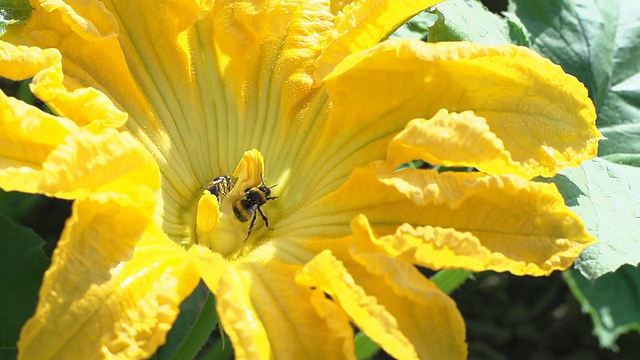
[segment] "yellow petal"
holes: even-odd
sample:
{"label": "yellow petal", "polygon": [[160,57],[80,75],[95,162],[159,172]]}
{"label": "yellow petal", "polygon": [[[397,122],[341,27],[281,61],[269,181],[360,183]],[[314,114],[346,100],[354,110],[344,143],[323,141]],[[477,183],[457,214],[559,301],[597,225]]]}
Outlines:
{"label": "yellow petal", "polygon": [[220,254],[212,252],[207,248],[195,244],[189,249],[189,253],[201,275],[203,280],[216,297],[216,306],[223,329],[228,334],[234,348],[234,352],[237,359],[268,359],[271,349],[269,339],[262,323],[252,304],[250,297],[251,278],[226,261]]}
{"label": "yellow petal", "polygon": [[[216,1],[214,25],[216,40],[225,56],[230,60],[230,75],[238,81],[252,80],[256,76],[263,75],[255,72],[261,67],[266,71],[275,71],[274,79],[283,85],[283,100],[295,103],[301,99],[300,95],[308,92],[313,81],[311,77],[315,62],[325,44],[327,32],[331,27],[333,18],[329,4],[325,1],[312,2],[299,0],[286,2],[278,1],[263,1],[257,4],[247,1],[228,1]],[[248,83],[243,86],[259,86],[261,85]],[[268,68],[269,63],[273,64],[273,69]],[[286,98],[292,94],[293,98]]]}
{"label": "yellow petal", "polygon": [[[453,301],[434,284],[417,271],[414,266],[381,252],[371,245],[364,225],[354,220],[353,224],[355,236],[351,237],[352,244],[347,247],[333,246],[334,242],[328,243],[334,254],[339,254],[340,261],[325,252],[320,254],[303,269],[297,281],[312,286],[318,286],[344,307],[348,314],[353,316],[352,306],[371,308],[376,304],[389,313],[393,329],[397,328],[412,344],[418,357],[422,359],[462,359],[466,357],[465,331],[464,322]],[[365,327],[360,323],[361,319],[354,318],[354,322],[375,341],[386,338],[383,334],[375,335],[375,327]],[[355,296],[340,288],[345,285],[335,286],[336,282],[345,282],[356,292]],[[394,357],[409,358],[409,353],[395,353]],[[379,342],[387,352],[394,345]],[[366,291],[367,299],[356,294],[362,290]],[[410,351],[409,347],[398,351]]]}
{"label": "yellow petal", "polygon": [[368,295],[347,270],[342,262],[334,256],[326,249],[306,264],[297,278],[299,284],[319,288],[336,301],[353,320],[357,326],[385,349],[391,355],[397,358],[408,359],[417,359],[417,354],[412,344],[399,329],[397,320],[386,309],[383,305],[379,304],[375,296]]}
{"label": "yellow petal", "polygon": [[391,167],[396,168],[404,163],[417,159],[425,160],[429,163],[445,166],[454,166],[474,167],[482,172],[494,174],[519,174],[526,177],[532,177],[523,166],[513,161],[509,152],[504,149],[504,145],[490,129],[484,118],[476,116],[469,111],[458,114],[450,113],[442,109],[431,120],[417,119],[410,121],[404,130],[393,138],[389,146],[387,160]]}
{"label": "yellow petal", "polygon": [[0,41],[0,69],[0,76],[16,81],[30,78],[36,75],[41,69],[49,67],[57,63],[60,63],[61,57],[60,53],[54,49],[47,49],[43,50],[37,47],[17,46],[4,41]]}
{"label": "yellow petal", "polygon": [[369,48],[387,37],[402,24],[421,11],[442,1],[440,0],[401,0],[390,1],[386,0],[374,1],[363,1],[353,1],[343,9],[341,14],[334,20],[336,24],[331,32],[325,49],[318,61],[318,69],[315,75],[319,81],[329,74],[339,62],[349,55]]}
{"label": "yellow petal", "polygon": [[[243,354],[247,357],[256,356],[263,351],[275,358],[315,358],[328,359],[353,357],[353,332],[348,320],[340,309],[320,298],[317,292],[295,283],[295,275],[301,266],[283,260],[268,246],[258,248],[240,262],[229,263],[218,254],[198,245],[189,250],[195,258],[204,280],[218,298],[218,309],[224,330],[231,336],[236,354]],[[264,349],[256,348],[263,345]]]}
{"label": "yellow petal", "polygon": [[136,140],[127,134],[110,131],[100,134],[92,134],[85,130],[81,130],[67,137],[65,142],[52,151],[41,166],[35,165],[17,167],[14,162],[0,171],[3,189],[15,190],[71,199],[108,194],[112,196],[127,197],[130,201],[150,205],[155,201],[155,192],[159,186],[159,175],[155,162]]}
{"label": "yellow petal", "polygon": [[115,196],[127,195],[131,199],[140,203],[148,203],[155,200],[155,191],[159,188],[160,178],[155,160],[151,157],[135,138],[125,132],[118,132],[112,129],[107,129],[96,134],[86,130],[77,131],[67,138],[65,143],[53,152],[42,167],[47,174],[47,179],[41,186],[45,193],[50,193],[60,197],[71,198],[86,196],[92,193],[106,193]]}
{"label": "yellow petal", "polygon": [[349,247],[349,251],[359,266],[350,266],[349,271],[366,290],[369,295],[373,295],[397,320],[401,331],[412,342],[420,359],[465,359],[468,352],[465,340],[465,327],[463,319],[456,306],[455,302],[424,276],[409,262],[405,262],[398,258],[380,252],[378,248],[371,245],[370,229],[364,217],[360,216],[351,223],[357,240]]}
{"label": "yellow petal", "polygon": [[301,266],[288,263],[277,255],[266,263],[249,262],[239,265],[241,269],[252,277],[250,295],[255,308],[269,336],[274,358],[290,358],[294,359],[311,358],[326,359],[353,358],[353,332],[346,316],[338,308],[320,300],[318,292],[295,283],[295,277]]}
{"label": "yellow petal", "polygon": [[69,1],[54,0],[40,1],[43,10],[48,13],[55,11],[59,12],[62,22],[67,25],[77,34],[89,41],[92,41],[111,38],[117,36],[119,32],[117,23],[115,19],[106,9],[102,2],[96,0],[82,1],[73,0]]}
{"label": "yellow petal", "polygon": [[76,124],[69,120],[52,116],[34,107],[12,97],[8,97],[0,91],[0,143],[4,144],[0,148],[0,186],[7,191],[16,190],[28,192],[36,192],[45,175],[42,167],[53,150],[60,145],[71,132],[77,129]]}
{"label": "yellow petal", "polygon": [[[331,121],[328,125],[327,133],[340,134],[338,139],[353,137],[365,130],[371,142],[401,131],[408,119],[432,117],[441,109],[459,113],[468,110],[485,119],[490,129],[502,142],[514,161],[523,165],[528,173],[546,176],[553,175],[560,169],[577,164],[596,155],[597,141],[602,137],[595,126],[595,110],[584,86],[573,77],[566,74],[557,66],[528,49],[509,45],[494,46],[464,43],[425,43],[406,39],[386,41],[368,50],[348,56],[325,81],[333,102]],[[377,154],[384,150],[381,143],[368,150]],[[340,146],[340,140],[331,146]]]}
{"label": "yellow petal", "polygon": [[198,275],[189,263],[186,253],[151,224],[151,211],[135,206],[127,206],[110,199],[75,201],[73,212],[52,259],[51,267],[47,270],[39,295],[39,302],[35,314],[23,327],[18,345],[19,357],[23,359],[42,359],[54,357],[82,359],[108,357],[131,358],[149,358],[162,343],[179,311],[179,304],[197,285]]}
{"label": "yellow petal", "polygon": [[[85,128],[72,133],[47,154],[41,154],[37,160],[45,159],[41,164],[28,162],[30,153],[26,152],[15,152],[11,154],[13,162],[0,169],[2,185],[4,189],[38,193],[64,198],[82,198],[98,193],[107,193],[111,196],[126,196],[132,201],[149,205],[155,202],[155,191],[159,188],[160,180],[156,163],[136,139],[127,133],[121,133],[113,129],[106,129],[95,133]],[[34,130],[42,132],[48,129],[44,128],[53,121],[49,117],[41,116],[50,122],[32,121]]]}
{"label": "yellow petal", "polygon": [[83,126],[91,123],[103,127],[118,127],[123,125],[127,119],[127,114],[118,109],[106,95],[92,88],[86,88],[70,91],[65,87],[60,54],[56,50],[50,49],[43,50],[33,47],[17,46],[4,42],[0,43],[0,64],[7,67],[2,70],[3,75],[16,80],[34,76],[31,86],[32,92],[52,109],[58,115],[63,116],[75,121],[78,125]]}
{"label": "yellow petal", "polygon": [[[110,65],[131,73],[124,79],[128,80],[133,76],[136,85],[140,88],[151,108],[145,110],[155,112],[168,122],[172,119],[177,123],[192,121],[191,116],[198,118],[197,112],[202,110],[202,100],[198,92],[197,81],[203,80],[197,78],[193,71],[193,62],[188,35],[185,31],[199,19],[205,16],[211,8],[211,1],[178,0],[162,2],[152,1],[138,1],[133,4],[128,1],[110,0],[103,1],[110,14],[117,18],[121,32],[117,52],[123,54],[126,63],[117,63]],[[149,119],[138,118],[139,106],[127,102],[127,111],[135,114],[136,120],[142,124]],[[119,98],[129,95],[117,88]],[[175,124],[162,124],[171,132]],[[104,81],[105,84],[112,85],[113,81]],[[175,132],[175,138],[179,138],[179,134]]]}
{"label": "yellow petal", "polygon": [[[34,77],[38,70],[47,70],[38,78],[39,86],[34,86],[31,90],[59,115],[65,116],[83,125],[95,120],[103,126],[119,127],[127,120],[127,114],[121,110],[126,109],[129,115],[137,119],[144,118],[147,124],[152,123],[151,129],[147,125],[147,132],[155,127],[153,110],[133,78],[118,39],[120,29],[113,14],[99,1],[54,1],[32,1],[34,10],[26,24],[9,26],[3,40],[8,42],[40,47],[42,56],[35,50],[22,54],[14,52],[11,57],[24,58],[31,62],[51,52],[59,52],[64,59],[64,63],[38,61],[29,66],[34,68],[20,77]],[[64,68],[64,79],[59,70]],[[0,63],[4,62],[0,56]]]}
{"label": "yellow petal", "polygon": [[[327,298],[325,293],[318,289],[312,289],[312,293],[310,301],[318,315],[326,319],[326,323],[330,330],[334,338],[338,339],[333,342],[342,342],[342,347],[341,358],[347,359],[351,359],[355,358],[355,348],[353,338],[354,335],[348,315],[338,306],[334,302]],[[316,339],[315,335],[310,335],[310,338]],[[330,347],[324,346],[325,350]]]}
{"label": "yellow petal", "polygon": [[0,123],[4,145],[0,153],[0,184],[4,189],[43,194],[65,198],[76,198],[85,197],[97,192],[109,192],[129,195],[132,200],[149,203],[154,201],[154,192],[159,188],[159,175],[155,161],[137,141],[127,133],[121,133],[113,129],[79,128],[72,122],[64,118],[52,116],[13,98],[0,94],[0,100],[2,115]]}
{"label": "yellow petal", "polygon": [[[279,135],[285,132],[312,135],[323,124],[314,118],[326,102],[326,93],[322,92],[318,100],[318,89],[313,89],[314,82],[312,76],[317,58],[324,47],[328,30],[333,26],[331,9],[328,1],[262,1],[258,2],[226,0],[216,2],[210,18],[205,19],[198,27],[198,36],[204,40],[212,39],[217,52],[213,53],[204,46],[194,42],[194,49],[212,55],[206,60],[218,67],[220,75],[211,77],[218,81],[212,89],[208,85],[212,80],[202,81],[201,92],[210,93],[216,102],[214,115],[218,118],[215,127],[220,135],[216,139],[221,158],[234,159],[248,148],[255,147],[272,157],[283,159],[281,163],[271,165],[284,168],[292,163],[297,154],[289,149],[307,145],[309,141],[302,136],[286,139]],[[209,72],[210,64],[206,63],[200,72]],[[226,121],[231,115],[236,119],[232,122]],[[221,94],[220,88],[224,88],[227,94]],[[227,166],[235,166],[234,161]],[[210,22],[213,26],[205,25]]]}
{"label": "yellow petal", "polygon": [[411,265],[377,250],[369,241],[368,236],[363,236],[354,221],[355,238],[337,240],[340,244],[330,243],[333,254],[327,249],[306,264],[297,278],[299,283],[317,288],[327,293],[353,320],[357,326],[393,356],[397,358],[414,358],[463,359],[466,355],[465,333],[464,322],[453,301],[420,273]]}
{"label": "yellow petal", "polygon": [[[587,245],[595,240],[586,231],[583,222],[564,205],[564,201],[554,185],[532,182],[515,175],[491,175],[476,173],[437,172],[432,170],[420,170],[392,172],[382,162],[362,169],[356,169],[349,180],[341,188],[314,204],[305,215],[317,219],[315,226],[304,231],[307,236],[320,236],[323,225],[330,226],[334,234],[347,234],[344,226],[337,226],[361,214],[365,215],[378,235],[391,235],[385,240],[392,244],[404,238],[407,244],[399,243],[398,248],[406,247],[408,256],[412,257],[415,238],[421,238],[429,255],[413,261],[433,268],[456,267],[477,271],[484,270],[507,271],[517,274],[546,275],[555,270],[566,269]],[[476,262],[470,262],[469,256],[478,258]],[[405,222],[412,226],[397,228]]]}
{"label": "yellow petal", "polygon": [[78,125],[83,126],[90,124],[101,127],[111,127],[116,128],[124,125],[127,120],[128,115],[117,108],[106,95],[92,88],[82,88],[71,91],[67,90],[63,83],[62,64],[58,63],[50,67],[42,70],[34,77],[30,85],[31,91],[58,115],[74,120]]}

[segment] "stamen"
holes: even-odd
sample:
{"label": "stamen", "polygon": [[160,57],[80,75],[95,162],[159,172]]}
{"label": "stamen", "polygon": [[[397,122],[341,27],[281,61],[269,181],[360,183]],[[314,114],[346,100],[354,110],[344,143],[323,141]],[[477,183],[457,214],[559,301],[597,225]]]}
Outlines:
{"label": "stamen", "polygon": [[198,205],[196,219],[197,232],[199,237],[212,232],[218,224],[220,215],[218,197],[212,194],[209,190],[205,190],[204,193],[199,200]]}

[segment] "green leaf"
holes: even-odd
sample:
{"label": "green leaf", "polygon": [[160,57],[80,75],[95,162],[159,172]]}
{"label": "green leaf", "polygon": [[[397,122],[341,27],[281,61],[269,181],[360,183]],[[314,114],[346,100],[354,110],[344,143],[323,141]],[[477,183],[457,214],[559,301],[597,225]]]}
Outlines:
{"label": "green leaf", "polygon": [[456,269],[447,269],[439,271],[430,278],[441,290],[447,294],[450,294],[468,280],[472,273],[466,270]]}
{"label": "green leaf", "polygon": [[44,272],[49,267],[49,261],[44,255],[42,249],[43,241],[39,236],[29,229],[18,225],[0,214],[0,234],[3,234],[0,243],[0,319],[2,319],[0,329],[0,358],[5,359],[16,358],[17,351],[16,346],[20,330],[28,318],[34,313],[38,296],[38,292]]}
{"label": "green leaf", "polygon": [[576,259],[575,266],[586,278],[593,280],[607,273],[614,271],[624,264],[637,265],[640,261],[640,181],[640,168],[616,164],[598,158],[585,162],[578,168],[562,170],[561,174],[550,180],[556,184],[565,199],[566,204],[581,217],[590,233],[599,241],[590,246]]}
{"label": "green leaf", "polygon": [[234,359],[234,351],[230,341],[227,335],[222,333],[223,337],[215,340],[212,345],[205,349],[204,349],[202,353],[198,355],[198,360],[230,360]]}
{"label": "green leaf", "polygon": [[32,10],[28,0],[0,0],[0,36],[4,35],[6,31],[6,26],[9,25],[25,21],[29,18]]}
{"label": "green leaf", "polygon": [[500,17],[490,11],[477,0],[450,0],[435,6],[432,12],[438,16],[436,23],[429,29],[428,42],[455,41],[468,41],[483,44],[506,44],[510,43],[526,45],[526,38],[520,26],[517,22]]}
{"label": "green leaf", "polygon": [[640,19],[640,3],[636,0],[621,0],[617,1],[601,0],[512,0],[511,14],[519,19],[524,26],[530,40],[532,48],[559,64],[569,73],[574,75],[586,85],[598,112],[598,125],[603,134],[609,139],[600,142],[600,155],[607,155],[617,153],[640,154],[640,90]]}
{"label": "green leaf", "polygon": [[172,355],[172,359],[180,360],[185,359],[194,359],[199,352],[203,349],[210,335],[217,325],[219,321],[215,305],[215,298],[210,292],[206,292],[206,300],[193,326]]}
{"label": "green leaf", "polygon": [[34,206],[45,199],[47,198],[42,195],[21,193],[19,192],[6,192],[0,189],[0,214],[14,220],[18,220],[25,216]]}
{"label": "green leaf", "polygon": [[178,348],[187,337],[192,329],[198,316],[202,310],[207,294],[207,290],[202,281],[194,290],[180,305],[180,311],[178,317],[172,326],[167,336],[167,340],[163,346],[157,350],[156,355],[157,359],[163,360],[168,359],[172,359]]}
{"label": "green leaf", "polygon": [[[605,156],[615,154],[640,154],[640,123],[635,124],[625,124],[608,126],[599,124],[599,130],[608,138],[599,142],[599,152],[600,156]],[[636,116],[635,120],[640,120]]]}
{"label": "green leaf", "polygon": [[640,331],[640,280],[640,269],[627,265],[620,268],[614,273],[605,275],[592,282],[583,277],[578,271],[572,270],[566,271],[563,275],[572,292],[582,305],[583,311],[589,313],[594,324],[594,333],[598,337],[601,346],[617,351],[616,341],[619,336],[631,330]]}
{"label": "green leaf", "polygon": [[358,332],[355,336],[354,340],[355,348],[355,355],[358,360],[363,360],[370,359],[380,351],[380,346],[372,340],[363,332]]}
{"label": "green leaf", "polygon": [[612,155],[603,156],[602,158],[608,161],[619,164],[640,167],[640,154],[610,154]]}
{"label": "green leaf", "polygon": [[427,38],[428,33],[430,27],[434,25],[434,24],[438,18],[437,15],[426,12],[421,12],[415,16],[406,23],[397,29],[394,33],[389,36],[391,38],[409,38],[422,40]]}

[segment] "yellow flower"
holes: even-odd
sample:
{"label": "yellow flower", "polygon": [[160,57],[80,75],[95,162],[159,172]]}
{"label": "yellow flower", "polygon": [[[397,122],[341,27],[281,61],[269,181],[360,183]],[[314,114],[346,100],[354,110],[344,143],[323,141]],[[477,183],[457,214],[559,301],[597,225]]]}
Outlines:
{"label": "yellow flower", "polygon": [[[30,88],[57,116],[49,115],[4,94],[0,95],[2,140],[0,182],[2,188],[75,200],[72,212],[44,279],[35,315],[24,326],[18,346],[20,358],[147,358],[162,344],[178,312],[178,306],[202,278],[216,296],[218,313],[238,358],[353,358],[353,323],[395,358],[465,358],[464,323],[452,300],[416,270],[415,266],[503,271],[540,276],[567,267],[592,239],[553,185],[530,181],[535,176],[548,176],[595,156],[600,135],[594,126],[595,111],[582,84],[528,49],[511,46],[483,46],[466,43],[428,44],[410,40],[382,40],[407,18],[438,1],[82,1],[40,0],[27,24],[11,26],[0,45],[0,75],[12,79],[34,78]],[[426,169],[394,171],[415,158],[440,166],[477,168],[477,172],[440,172]]]}

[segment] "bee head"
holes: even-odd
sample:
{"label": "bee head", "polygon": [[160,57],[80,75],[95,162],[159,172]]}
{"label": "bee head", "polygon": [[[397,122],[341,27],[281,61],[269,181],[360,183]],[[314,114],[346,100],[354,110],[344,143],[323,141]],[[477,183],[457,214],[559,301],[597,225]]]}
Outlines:
{"label": "bee head", "polygon": [[270,189],[278,185],[277,184],[269,187],[268,187],[265,185],[264,180],[262,174],[260,174],[261,184],[258,186],[257,187],[260,191],[264,193],[266,197],[269,197],[271,195],[271,191]]}
{"label": "bee head", "polygon": [[268,187],[263,183],[257,187],[260,191],[264,193],[267,197],[271,195],[271,191],[270,189],[276,186],[277,185],[275,185]]}

